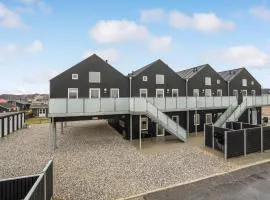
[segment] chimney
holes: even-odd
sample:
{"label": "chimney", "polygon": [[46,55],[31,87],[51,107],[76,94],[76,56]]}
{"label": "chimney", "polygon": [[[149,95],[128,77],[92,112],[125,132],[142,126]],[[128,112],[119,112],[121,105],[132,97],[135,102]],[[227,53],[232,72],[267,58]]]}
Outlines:
{"label": "chimney", "polygon": [[108,63],[108,60],[106,60],[106,63]]}

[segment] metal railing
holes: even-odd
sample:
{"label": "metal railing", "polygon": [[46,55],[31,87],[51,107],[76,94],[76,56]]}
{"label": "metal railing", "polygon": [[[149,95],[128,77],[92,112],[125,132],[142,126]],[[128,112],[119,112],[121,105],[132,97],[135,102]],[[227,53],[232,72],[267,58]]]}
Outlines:
{"label": "metal railing", "polygon": [[[66,114],[78,116],[83,115],[109,114],[120,113],[124,113],[128,114],[132,106],[132,100],[137,99],[146,99],[144,98],[133,97],[131,98],[106,98],[94,99],[82,98],[74,99],[52,98],[49,101],[49,115]],[[154,98],[146,98],[148,102],[152,103],[154,105],[161,111],[183,111],[187,110],[219,108],[226,108],[230,105],[237,105],[237,98],[234,96],[226,96],[222,97],[176,97]]]}
{"label": "metal railing", "polygon": [[214,126],[219,127],[225,126],[224,125],[226,121],[232,114],[237,107],[238,106],[232,105],[230,105],[227,109],[218,119],[215,123]]}

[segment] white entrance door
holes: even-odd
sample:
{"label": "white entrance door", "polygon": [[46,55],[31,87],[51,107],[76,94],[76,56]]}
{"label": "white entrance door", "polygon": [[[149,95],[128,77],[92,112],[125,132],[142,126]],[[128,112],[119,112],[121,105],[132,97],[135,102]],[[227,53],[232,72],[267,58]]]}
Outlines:
{"label": "white entrance door", "polygon": [[46,109],[40,109],[38,110],[39,114],[39,117],[46,117]]}
{"label": "white entrance door", "polygon": [[256,108],[253,108],[252,111],[252,124],[255,124],[256,126],[257,122],[257,112]]}
{"label": "white entrance door", "polygon": [[159,98],[164,98],[164,89],[156,89],[156,97]]}
{"label": "white entrance door", "polygon": [[90,88],[89,91],[89,98],[93,99],[100,98],[100,88]]}
{"label": "white entrance door", "polygon": [[110,91],[110,98],[119,98],[119,88],[111,88]]}

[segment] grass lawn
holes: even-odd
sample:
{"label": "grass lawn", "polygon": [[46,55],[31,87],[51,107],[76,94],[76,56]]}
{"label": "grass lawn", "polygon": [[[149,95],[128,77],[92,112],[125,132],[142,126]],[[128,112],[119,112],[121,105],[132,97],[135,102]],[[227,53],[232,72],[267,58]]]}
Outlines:
{"label": "grass lawn", "polygon": [[49,123],[49,118],[39,118],[35,117],[37,118],[30,118],[26,120],[26,124],[30,125],[33,124],[40,124]]}

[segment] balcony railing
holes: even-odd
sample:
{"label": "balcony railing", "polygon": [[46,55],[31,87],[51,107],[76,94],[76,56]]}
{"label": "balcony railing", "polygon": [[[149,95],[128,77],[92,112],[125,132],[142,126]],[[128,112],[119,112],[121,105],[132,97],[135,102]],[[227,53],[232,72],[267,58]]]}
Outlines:
{"label": "balcony railing", "polygon": [[[96,99],[82,98],[74,99],[52,98],[49,101],[49,115],[52,116],[62,115],[64,116],[68,115],[73,116],[87,115],[118,114],[127,114],[133,112],[137,113],[146,111],[146,102],[144,98],[131,97],[133,98],[104,98]],[[211,109],[226,108],[230,105],[237,105],[237,98],[234,96],[226,96],[222,97],[177,97],[155,98],[146,98],[148,102],[152,103],[155,106],[160,110],[164,112],[169,111],[180,111],[202,109]]]}

